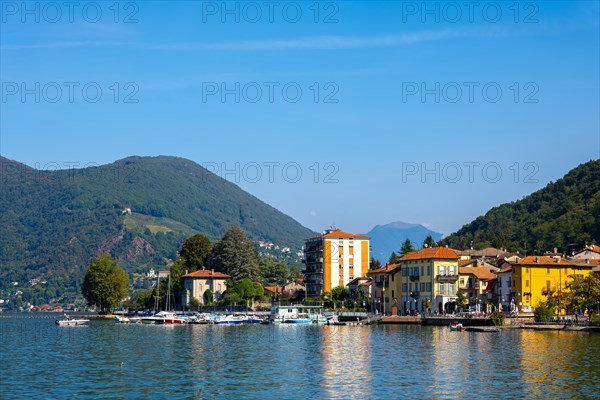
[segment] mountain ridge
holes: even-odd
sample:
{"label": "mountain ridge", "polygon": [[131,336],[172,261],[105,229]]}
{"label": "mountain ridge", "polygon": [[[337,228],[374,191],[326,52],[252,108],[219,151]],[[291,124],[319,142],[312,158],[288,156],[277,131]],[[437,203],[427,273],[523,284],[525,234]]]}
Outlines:
{"label": "mountain ridge", "polygon": [[76,286],[90,260],[101,250],[109,251],[130,272],[143,272],[152,267],[165,266],[169,259],[175,258],[180,245],[190,232],[203,233],[214,241],[218,239],[232,226],[242,226],[253,240],[268,242],[293,249],[287,254],[277,254],[287,260],[295,259],[305,237],[312,236],[314,232],[236,185],[212,173],[193,161],[178,157],[164,156],[150,157],[130,156],[111,163],[87,168],[40,171],[5,157],[0,158],[3,173],[0,191],[0,208],[5,210],[0,217],[0,266],[0,283],[29,280],[35,278],[51,279]]}
{"label": "mountain ridge", "polygon": [[420,248],[424,240],[428,235],[432,236],[434,240],[438,241],[443,237],[441,233],[433,231],[420,224],[408,223],[401,221],[396,221],[382,225],[377,225],[365,235],[371,236],[372,257],[383,263],[387,262],[392,252],[398,253],[402,245],[407,238],[410,239],[413,245],[416,249]]}
{"label": "mountain ridge", "polygon": [[541,253],[556,248],[565,253],[581,248],[587,243],[600,242],[600,160],[591,160],[574,168],[555,182],[550,182],[543,188],[521,199],[491,208],[486,214],[478,217],[444,239],[443,242],[451,247],[459,249],[468,248],[473,240],[473,247],[480,249],[489,246],[504,248],[513,251]]}

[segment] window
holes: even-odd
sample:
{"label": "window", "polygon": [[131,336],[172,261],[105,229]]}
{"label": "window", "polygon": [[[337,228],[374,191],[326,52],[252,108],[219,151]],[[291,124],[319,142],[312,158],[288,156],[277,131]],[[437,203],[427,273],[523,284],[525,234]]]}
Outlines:
{"label": "window", "polygon": [[551,283],[551,281],[546,281],[546,287],[547,291],[550,291]]}
{"label": "window", "polygon": [[431,282],[428,282],[427,285],[427,291],[431,292],[432,288],[432,286]]}
{"label": "window", "polygon": [[421,266],[421,276],[425,275],[424,274],[424,266]]}
{"label": "window", "polygon": [[425,291],[425,283],[421,283],[420,285],[420,289],[421,291]]}
{"label": "window", "polygon": [[393,289],[391,292],[392,299],[393,298],[395,297],[395,293]]}
{"label": "window", "polygon": [[405,292],[407,291],[407,285],[408,284],[404,283],[402,285],[402,291]]}
{"label": "window", "polygon": [[431,276],[431,265],[428,265],[427,268],[427,275]]}
{"label": "window", "polygon": [[550,267],[547,267],[547,274],[550,274]]}
{"label": "window", "polygon": [[528,267],[525,267],[525,273],[528,273]]}
{"label": "window", "polygon": [[412,285],[413,287],[412,283],[409,283],[409,291],[413,291]]}
{"label": "window", "polygon": [[449,271],[448,273],[451,275],[455,275],[455,268],[454,266],[450,266],[448,267]]}
{"label": "window", "polygon": [[443,273],[444,275],[444,267],[442,266],[438,266],[438,274],[442,275]]}
{"label": "window", "polygon": [[526,285],[524,286],[529,287],[529,280],[526,280]]}
{"label": "window", "polygon": [[392,282],[394,282],[394,276],[396,275],[392,274],[391,279]]}
{"label": "window", "polygon": [[354,278],[353,274],[352,276],[351,274],[349,277],[350,280],[353,280]]}

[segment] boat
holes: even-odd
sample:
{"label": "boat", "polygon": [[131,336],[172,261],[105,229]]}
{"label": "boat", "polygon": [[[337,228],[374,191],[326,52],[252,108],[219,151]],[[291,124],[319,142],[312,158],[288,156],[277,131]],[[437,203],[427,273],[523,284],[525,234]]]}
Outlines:
{"label": "boat", "polygon": [[244,322],[244,318],[231,315],[226,315],[228,316],[221,316],[214,321],[215,324],[220,325],[236,325],[241,324]]}
{"label": "boat", "polygon": [[263,322],[263,319],[257,316],[251,315],[249,316],[247,316],[243,321],[244,324],[259,324]]}
{"label": "boat", "polygon": [[131,319],[123,315],[115,315],[114,319],[116,323],[131,323]]}
{"label": "boat", "polygon": [[297,324],[311,324],[309,323],[324,324],[327,322],[327,318],[322,313],[323,306],[290,305],[286,306],[282,305],[276,305],[271,308],[271,313],[269,319],[271,323],[276,324],[284,323]]}
{"label": "boat", "polygon": [[83,325],[87,325],[90,321],[89,319],[77,318],[72,318],[64,314],[63,318],[55,320],[55,324],[61,326],[72,326]]}
{"label": "boat", "polygon": [[457,323],[451,322],[450,325],[450,330],[453,331],[462,331],[463,329],[463,327],[462,323]]}
{"label": "boat", "polygon": [[151,316],[141,318],[141,322],[147,324],[175,325],[187,324],[187,318],[183,316],[178,316],[175,312],[161,311]]}
{"label": "boat", "polygon": [[[141,318],[141,322],[145,324],[175,325],[183,325],[188,323],[188,317],[183,315],[179,316],[174,312],[170,311],[159,311],[153,315],[144,317]],[[168,279],[166,303],[166,309],[169,310],[171,297],[170,291],[171,281],[171,276],[169,273]],[[159,308],[158,307],[158,301],[159,297],[158,294],[155,298],[155,309]],[[159,288],[159,278],[157,278],[157,282],[156,286],[158,292]]]}

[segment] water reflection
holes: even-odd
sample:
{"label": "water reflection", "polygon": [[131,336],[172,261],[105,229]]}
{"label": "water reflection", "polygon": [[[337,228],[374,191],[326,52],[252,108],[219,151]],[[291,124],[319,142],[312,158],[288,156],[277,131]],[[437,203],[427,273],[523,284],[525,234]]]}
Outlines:
{"label": "water reflection", "polygon": [[520,330],[506,330],[501,333],[450,332],[447,327],[405,326],[340,327],[336,326],[154,326],[116,325],[110,321],[92,321],[88,327],[56,327],[52,318],[38,317],[4,316],[0,317],[1,393],[2,399],[33,398],[168,398],[172,399],[253,398],[301,399],[306,398],[549,398],[596,398],[600,390],[600,335],[575,332],[543,332]]}
{"label": "water reflection", "polygon": [[373,395],[372,386],[371,331],[370,327],[362,326],[324,326],[322,330],[321,344],[322,348],[321,360],[322,370],[322,377],[321,386],[324,398],[349,398],[347,397],[369,398]]}

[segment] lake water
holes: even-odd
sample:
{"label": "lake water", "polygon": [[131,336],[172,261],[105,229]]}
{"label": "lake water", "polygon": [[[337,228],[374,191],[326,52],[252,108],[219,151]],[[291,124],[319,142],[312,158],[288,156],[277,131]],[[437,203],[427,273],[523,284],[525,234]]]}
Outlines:
{"label": "lake water", "polygon": [[578,332],[505,330],[501,333],[452,332],[446,327],[396,326],[316,326],[274,325],[220,326],[199,325],[179,326],[119,325],[109,321],[91,321],[88,327],[61,327],[54,325],[55,315],[3,314],[0,318],[0,399],[35,398],[42,399],[113,399],[117,398],[148,399],[276,398],[280,399],[331,398],[382,399],[387,398],[597,398],[600,394],[600,334]]}

